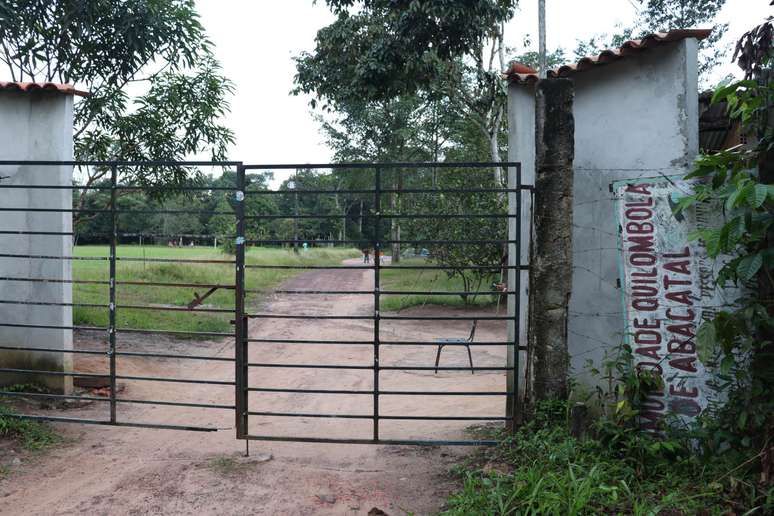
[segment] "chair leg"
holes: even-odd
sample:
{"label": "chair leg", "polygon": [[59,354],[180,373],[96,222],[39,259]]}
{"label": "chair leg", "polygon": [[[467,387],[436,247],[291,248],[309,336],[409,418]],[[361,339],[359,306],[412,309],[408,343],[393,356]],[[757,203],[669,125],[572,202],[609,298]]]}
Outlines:
{"label": "chair leg", "polygon": [[437,350],[437,354],[435,362],[435,374],[437,374],[438,370],[439,362],[441,353],[443,346],[444,345],[439,345]]}
{"label": "chair leg", "polygon": [[469,358],[469,361],[471,369],[471,374],[474,374],[473,364],[471,351],[470,346],[466,344],[466,346]]}

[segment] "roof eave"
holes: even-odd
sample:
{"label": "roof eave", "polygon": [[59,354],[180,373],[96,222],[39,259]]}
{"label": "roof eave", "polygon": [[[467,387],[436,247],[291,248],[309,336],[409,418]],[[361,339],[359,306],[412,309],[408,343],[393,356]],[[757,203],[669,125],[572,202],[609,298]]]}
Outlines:
{"label": "roof eave", "polygon": [[[597,55],[584,57],[573,64],[569,64],[547,71],[547,77],[554,78],[569,77],[578,73],[630,57],[661,45],[690,38],[701,40],[709,37],[714,29],[676,29],[663,33],[653,33],[636,40],[628,40],[616,49],[604,50]],[[503,78],[511,83],[531,84],[540,79],[538,73],[521,73],[513,68],[516,62],[503,74]]]}

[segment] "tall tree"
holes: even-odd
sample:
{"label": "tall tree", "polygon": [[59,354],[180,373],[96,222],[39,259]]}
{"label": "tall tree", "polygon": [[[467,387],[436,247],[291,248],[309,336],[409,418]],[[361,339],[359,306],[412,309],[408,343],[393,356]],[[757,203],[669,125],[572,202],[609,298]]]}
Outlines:
{"label": "tall tree", "polygon": [[[74,83],[91,94],[75,104],[75,154],[78,159],[111,160],[177,160],[207,152],[215,159],[223,158],[234,134],[219,121],[229,110],[227,99],[232,90],[232,84],[222,76],[194,7],[194,0],[102,0],[85,2],[81,0],[0,0],[0,61],[6,65],[11,80]],[[187,180],[194,171],[181,168],[123,168],[121,179],[145,185],[179,184]],[[109,173],[104,167],[85,170],[85,182],[89,186]],[[144,93],[132,98],[126,89],[129,84],[144,84]]]}
{"label": "tall tree", "polygon": [[[327,0],[328,4],[337,15],[337,21],[318,31],[314,53],[302,53],[297,59],[296,93],[312,93],[316,97],[313,103],[321,102],[326,109],[338,109],[341,103],[385,100],[425,91],[445,96],[460,113],[474,121],[490,144],[490,159],[500,161],[499,133],[504,122],[505,90],[499,73],[506,68],[503,23],[512,17],[517,0],[463,0],[441,2],[429,0]],[[494,172],[497,183],[502,183],[502,173],[498,167]]]}
{"label": "tall tree", "polygon": [[[338,110],[334,113],[319,117],[329,145],[334,151],[334,159],[340,162],[363,161],[377,162],[394,161],[437,161],[443,159],[462,118],[451,106],[447,98],[421,92],[383,101],[368,101],[340,103]],[[388,168],[382,171],[382,188],[389,188],[396,191],[388,195],[384,207],[385,213],[396,214],[406,210],[399,192],[406,186],[411,186],[423,172]],[[373,187],[372,177],[359,171],[343,170],[334,172],[337,179],[336,190],[365,189]],[[346,194],[343,200],[344,212],[349,211],[351,203],[360,204],[357,213],[362,214],[362,206],[371,207],[371,196]],[[401,218],[390,218],[390,240],[401,240]],[[425,171],[429,185],[437,185],[437,169]],[[394,243],[392,247],[393,262],[400,261],[400,244]]]}
{"label": "tall tree", "polygon": [[725,51],[718,47],[718,43],[728,29],[728,24],[713,24],[714,19],[726,2],[726,0],[637,0],[643,6],[640,15],[640,27],[645,31],[653,32],[679,28],[687,28],[714,25],[713,33],[707,38],[699,43],[700,54],[699,69],[700,77],[705,77],[725,57]]}
{"label": "tall tree", "polygon": [[640,9],[633,26],[620,28],[615,34],[603,34],[595,36],[586,41],[579,41],[575,53],[578,58],[598,53],[602,50],[619,46],[628,39],[654,32],[663,32],[673,29],[681,29],[714,26],[713,33],[699,44],[700,53],[699,72],[701,81],[706,82],[708,74],[723,58],[726,52],[717,45],[728,29],[728,24],[714,24],[715,18],[725,4],[727,0],[633,0]]}

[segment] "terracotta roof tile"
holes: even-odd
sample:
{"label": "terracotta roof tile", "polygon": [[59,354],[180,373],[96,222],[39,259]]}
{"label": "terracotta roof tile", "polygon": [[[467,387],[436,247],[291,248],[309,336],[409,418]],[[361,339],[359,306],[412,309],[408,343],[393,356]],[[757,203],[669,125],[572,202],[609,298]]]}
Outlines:
{"label": "terracotta roof tile", "polygon": [[67,84],[62,84],[50,82],[43,83],[23,82],[10,82],[0,81],[0,90],[6,90],[27,92],[42,91],[51,91],[69,95],[88,96],[87,92],[76,90],[74,86]]}
{"label": "terracotta roof tile", "polygon": [[[547,76],[552,77],[567,77],[586,70],[615,61],[670,42],[678,41],[688,38],[704,39],[711,34],[712,29],[677,29],[662,33],[655,33],[649,34],[640,39],[626,41],[617,49],[604,50],[596,56],[583,57],[574,64],[564,65],[548,71]],[[522,83],[532,83],[539,79],[537,71],[531,69],[520,63],[513,62],[510,67],[504,74],[504,78],[511,82]]]}

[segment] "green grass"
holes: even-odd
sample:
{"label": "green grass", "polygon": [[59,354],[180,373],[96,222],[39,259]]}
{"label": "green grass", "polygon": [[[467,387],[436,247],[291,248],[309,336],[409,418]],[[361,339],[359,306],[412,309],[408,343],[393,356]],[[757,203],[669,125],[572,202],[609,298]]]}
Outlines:
{"label": "green grass", "polygon": [[[117,324],[119,328],[128,328],[202,332],[230,332],[232,313],[189,312],[120,308],[127,305],[185,307],[193,300],[195,291],[202,296],[208,289],[188,287],[150,287],[119,284],[117,288]],[[234,285],[234,266],[230,264],[189,264],[117,260],[117,281]],[[296,254],[289,249],[249,248],[246,257],[247,264],[264,265],[339,265],[343,259],[361,256],[358,250],[335,248],[315,248]],[[463,283],[458,277],[450,278],[442,270],[398,270],[382,269],[381,284],[383,290],[422,291],[464,291]],[[496,304],[493,296],[488,293],[489,284],[499,278],[494,276],[482,282],[480,289],[485,292],[469,300],[467,305],[459,295],[386,295],[381,297],[381,310],[392,311],[422,305],[471,306],[491,306]],[[165,246],[132,246],[119,246],[117,253],[118,258],[229,260],[233,258],[217,249],[201,247],[172,248]],[[271,290],[284,281],[304,271],[289,269],[248,269],[246,273],[246,288],[258,290]],[[78,280],[108,281],[109,277],[108,261],[74,260],[73,277]],[[75,304],[108,304],[108,285],[75,284],[73,294]],[[89,307],[75,306],[73,316],[75,325],[104,327],[108,325],[108,311],[106,307]],[[233,290],[220,289],[206,299],[204,308],[232,309],[234,297]],[[79,257],[108,257],[107,246],[77,246],[74,254]],[[249,293],[247,297],[248,306],[255,309],[266,294]],[[424,265],[433,263],[420,258],[403,259],[400,265]],[[501,310],[506,308],[501,300]]]}
{"label": "green grass", "polygon": [[755,475],[745,477],[737,467],[714,457],[698,458],[690,443],[652,437],[646,434],[608,424],[597,427],[593,437],[578,439],[571,436],[567,429],[565,403],[552,402],[539,407],[536,418],[513,435],[498,434],[500,444],[484,451],[468,463],[457,467],[455,473],[460,475],[462,486],[447,502],[446,515],[510,514],[515,515],[590,515],[599,514],[672,515],[771,514],[774,509],[774,487],[755,489]]}
{"label": "green grass", "polygon": [[[381,286],[382,290],[419,291],[465,291],[462,280],[458,277],[449,278],[444,270],[392,270],[385,268],[380,272]],[[496,299],[489,292],[489,287],[493,281],[499,281],[499,276],[495,275],[482,281],[479,291],[485,292],[467,300],[468,304],[458,295],[385,295],[380,297],[380,306],[383,311],[396,311],[413,306],[432,305],[441,305],[457,307],[472,306],[479,307],[483,306],[496,305]],[[410,265],[436,265],[432,262],[421,258],[402,259],[397,266]],[[505,302],[503,298],[500,302],[500,308],[505,311]]]}
{"label": "green grass", "polygon": [[34,421],[21,419],[8,416],[13,412],[4,405],[0,403],[0,439],[11,439],[18,440],[25,449],[32,450],[40,450],[48,447],[62,440],[51,428],[44,424]]}
{"label": "green grass", "polygon": [[226,456],[221,456],[210,459],[207,463],[207,467],[214,472],[223,475],[228,476],[238,474],[242,474],[251,468],[251,464],[248,462],[242,462],[235,458]]}
{"label": "green grass", "polygon": [[230,457],[216,457],[211,459],[207,462],[207,466],[212,470],[218,473],[227,475],[232,474],[238,469],[239,464],[234,458]]}
{"label": "green grass", "polygon": [[[118,260],[116,274],[117,281],[234,285],[234,266],[230,264],[189,264]],[[184,312],[119,308],[117,312],[117,324],[119,328],[154,329],[180,331],[229,332],[233,315],[228,313]],[[263,248],[249,248],[246,254],[246,263],[257,265],[339,265],[343,259],[359,256],[359,252],[351,249],[315,248],[296,254],[290,250]],[[188,287],[157,287],[118,285],[117,290],[117,305],[167,306],[184,307],[193,300],[195,291],[203,295],[208,289]],[[216,249],[196,247],[190,248],[171,248],[164,246],[119,246],[117,253],[118,258],[139,258],[229,260],[233,258]],[[245,275],[246,289],[270,290],[283,281],[301,272],[293,269],[247,269]],[[107,281],[109,277],[108,262],[75,260],[73,264],[73,279]],[[75,284],[73,294],[74,303],[108,305],[108,285]],[[108,308],[74,307],[74,324],[86,326],[108,326]],[[232,309],[234,305],[234,290],[220,289],[205,300],[207,307]],[[105,246],[77,246],[74,255],[81,257],[107,257],[109,249]],[[266,294],[250,293],[247,297],[248,306],[255,308]]]}

